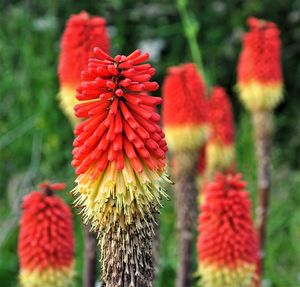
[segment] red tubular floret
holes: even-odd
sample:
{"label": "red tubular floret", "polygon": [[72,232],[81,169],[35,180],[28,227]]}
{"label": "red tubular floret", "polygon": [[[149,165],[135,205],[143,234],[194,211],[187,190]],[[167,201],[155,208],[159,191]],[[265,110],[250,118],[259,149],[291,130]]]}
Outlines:
{"label": "red tubular floret", "polygon": [[117,154],[116,161],[117,168],[118,170],[122,170],[124,167],[124,156],[123,152],[119,151]]}
{"label": "red tubular floret", "polygon": [[124,131],[126,135],[130,142],[134,142],[132,141],[136,140],[137,136],[136,133],[135,133],[127,122],[123,120],[123,123]]}
{"label": "red tubular floret", "polygon": [[140,56],[141,54],[141,50],[138,49],[133,52],[128,56],[127,55],[127,60],[133,60]]}
{"label": "red tubular floret", "polygon": [[137,157],[135,150],[131,142],[125,137],[124,138],[124,149],[126,154],[129,159],[131,159]]}
{"label": "red tubular floret", "polygon": [[150,54],[147,53],[143,54],[134,59],[132,60],[134,61],[132,61],[134,65],[136,65],[146,61],[149,59],[149,55]]}
{"label": "red tubular floret", "polygon": [[102,59],[104,59],[112,62],[113,60],[113,58],[106,53],[101,49],[97,47],[93,49],[94,55],[99,58]]}

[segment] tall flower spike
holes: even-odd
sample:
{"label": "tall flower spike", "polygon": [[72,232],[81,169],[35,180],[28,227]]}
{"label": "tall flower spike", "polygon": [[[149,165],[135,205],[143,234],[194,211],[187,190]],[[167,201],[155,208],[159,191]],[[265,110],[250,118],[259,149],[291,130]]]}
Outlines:
{"label": "tall flower spike", "polygon": [[[254,136],[257,161],[258,201],[257,216],[256,215],[258,234],[261,250],[260,254],[264,254],[263,250],[265,239],[268,207],[271,182],[270,172],[273,126],[273,110],[283,98],[283,85],[281,65],[280,61],[281,53],[281,43],[279,30],[274,23],[265,21],[250,17],[248,23],[250,27],[250,31],[244,36],[243,50],[240,56],[238,67],[238,83],[240,98],[251,112],[254,129]],[[260,258],[259,272],[261,275],[263,264],[263,258]]]}
{"label": "tall flower spike", "polygon": [[193,278],[193,268],[194,262],[190,255],[193,251],[194,241],[194,231],[196,227],[197,211],[197,199],[198,191],[196,185],[196,164],[198,153],[206,140],[208,131],[206,111],[205,85],[195,65],[190,63],[177,67],[171,67],[164,81],[163,90],[163,99],[164,103],[162,108],[163,116],[163,124],[166,137],[172,156],[174,167],[172,170],[176,182],[174,190],[175,194],[176,221],[178,236],[178,253],[179,261],[176,282],[176,287],[187,287],[192,286]]}
{"label": "tall flower spike", "polygon": [[39,191],[33,191],[24,198],[22,205],[22,213],[20,221],[20,228],[18,248],[20,263],[20,287],[37,287],[41,286],[48,287],[69,287],[73,286],[74,240],[72,222],[72,215],[69,207],[58,197],[52,193],[56,190],[65,189],[65,184],[54,184],[42,183]]}
{"label": "tall flower spike", "polygon": [[213,88],[211,97],[209,101],[208,115],[211,128],[211,132],[210,137],[206,146],[206,155],[207,159],[206,164],[206,171],[209,178],[214,175],[215,171],[227,171],[233,167],[234,162],[235,158],[234,139],[234,126],[232,110],[231,104],[229,99],[225,91],[222,87],[217,86]]}
{"label": "tall flower spike", "polygon": [[59,59],[58,76],[59,74],[60,90],[59,97],[60,101],[60,105],[62,109],[71,122],[73,124],[79,121],[74,115],[73,108],[78,102],[75,97],[76,92],[75,89],[79,84],[81,71],[86,68],[88,59],[92,56],[94,47],[100,47],[103,51],[108,52],[110,48],[110,42],[107,31],[105,19],[100,17],[91,17],[87,12],[81,12],[81,13],[73,15],[69,18],[61,40],[61,51]]}
{"label": "tall flower spike", "polygon": [[248,20],[250,31],[245,34],[243,42],[243,49],[240,56],[238,66],[238,85],[240,97],[242,101],[248,109],[252,111],[263,110],[273,110],[283,98],[283,88],[281,62],[281,46],[280,33],[277,27],[274,23],[250,17]]}
{"label": "tall flower spike", "polygon": [[251,216],[251,204],[249,198],[248,192],[244,191],[246,184],[241,180],[241,174],[231,174],[225,175],[218,173],[215,178],[215,181],[205,186],[206,199],[201,208],[201,214],[199,218],[199,235],[197,247],[200,264],[199,270],[202,280],[202,287],[235,287],[239,286],[248,287],[252,287],[256,278],[256,265],[258,252],[257,239]]}
{"label": "tall flower spike", "polygon": [[113,58],[99,48],[94,48],[94,57],[89,59],[88,67],[82,74],[82,81],[77,90],[77,99],[85,102],[75,106],[75,116],[86,119],[75,128],[75,135],[72,165],[76,168],[77,179],[74,194],[78,196],[76,203],[83,208],[82,212],[84,221],[91,221],[93,229],[99,232],[99,238],[102,251],[102,261],[103,267],[102,280],[106,286],[149,286],[153,272],[151,264],[151,231],[153,223],[153,216],[158,210],[161,198],[165,193],[160,182],[169,180],[165,174],[165,162],[167,147],[163,132],[158,124],[160,117],[156,112],[156,106],[161,103],[161,98],[151,96],[147,93],[158,89],[158,83],[149,81],[156,70],[149,64],[143,63],[149,59],[148,54],[143,54],[138,49],[128,56],[118,55]]}
{"label": "tall flower spike", "polygon": [[164,103],[162,108],[163,112],[163,121],[164,129],[169,147],[172,152],[188,150],[198,150],[205,141],[207,136],[206,108],[205,89],[204,83],[195,65],[190,63],[177,67],[171,67],[169,70],[163,86],[163,99]]}

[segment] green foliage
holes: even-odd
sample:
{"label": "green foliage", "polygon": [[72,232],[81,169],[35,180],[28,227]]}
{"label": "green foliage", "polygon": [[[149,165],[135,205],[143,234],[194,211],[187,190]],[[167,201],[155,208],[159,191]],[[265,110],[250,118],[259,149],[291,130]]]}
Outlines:
{"label": "green foliage", "polygon": [[[73,188],[74,174],[70,166],[72,142],[73,137],[71,127],[59,109],[57,103],[58,86],[56,72],[60,37],[66,20],[70,14],[79,12],[84,9],[93,14],[98,14],[107,18],[113,43],[113,53],[127,53],[132,51],[144,40],[161,40],[164,46],[159,54],[161,58],[153,59],[157,71],[156,80],[161,83],[167,67],[191,60],[191,55],[174,1],[168,0],[137,1],[129,0],[97,1],[29,1],[1,1],[0,36],[0,174],[0,286],[9,287],[16,285],[18,271],[17,250],[17,227],[19,206],[22,196],[34,188],[38,182],[47,178],[57,181],[67,181],[69,190]],[[206,74],[212,83],[223,85],[233,96],[234,92],[236,63],[240,48],[241,36],[246,27],[245,21],[249,14],[275,21],[281,27],[283,43],[283,63],[286,87],[286,101],[279,108],[276,114],[276,122],[277,130],[274,141],[273,160],[273,186],[269,218],[265,276],[266,287],[294,287],[299,285],[299,272],[300,202],[299,152],[300,148],[299,101],[298,92],[300,88],[300,64],[296,60],[300,55],[299,37],[300,33],[300,2],[291,0],[211,1],[201,1],[191,0],[186,2],[200,26],[197,40],[200,45]],[[166,201],[161,217],[161,251],[160,272],[157,286],[174,286],[176,263],[175,216],[171,192],[171,201]],[[256,166],[253,147],[251,122],[248,115],[241,109],[236,97],[232,97],[237,123],[237,149],[239,170],[244,173],[253,199],[255,199]],[[75,219],[77,271],[77,286],[81,286],[82,254],[82,234],[79,217],[74,214]],[[67,202],[72,203],[71,197],[65,193],[64,198]]]}

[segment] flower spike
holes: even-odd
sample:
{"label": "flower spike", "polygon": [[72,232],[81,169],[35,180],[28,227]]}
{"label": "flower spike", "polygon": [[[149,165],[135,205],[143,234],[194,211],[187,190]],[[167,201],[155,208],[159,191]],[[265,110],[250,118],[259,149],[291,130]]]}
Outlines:
{"label": "flower spike", "polygon": [[61,183],[50,184],[47,182],[40,184],[40,191],[33,191],[24,198],[22,205],[22,214],[20,222],[20,229],[18,250],[20,261],[20,274],[19,278],[21,287],[36,287],[40,286],[51,287],[58,287],[73,286],[74,246],[74,240],[72,222],[72,215],[69,207],[58,197],[54,195],[54,191],[64,189],[65,185]]}
{"label": "flower spike", "polygon": [[245,34],[243,42],[243,49],[240,56],[238,66],[238,85],[240,97],[242,101],[249,110],[253,111],[266,110],[273,110],[283,98],[283,86],[281,62],[281,44],[279,28],[273,23],[251,17],[248,20],[250,31]]}
{"label": "flower spike", "polygon": [[248,194],[244,189],[246,185],[241,179],[241,174],[232,174],[224,175],[220,173],[216,175],[214,182],[205,185],[205,192],[206,200],[201,206],[201,213],[199,217],[199,234],[197,246],[200,265],[199,270],[201,277],[203,287],[214,287],[218,286],[227,287],[239,286],[252,287],[257,279],[256,270],[256,265],[258,257],[258,249],[257,236],[253,224],[251,216],[251,205]]}
{"label": "flower spike", "polygon": [[[283,85],[281,61],[281,45],[280,32],[275,23],[265,21],[250,17],[248,20],[250,31],[245,34],[243,42],[243,49],[240,55],[238,66],[238,81],[239,95],[246,108],[251,112],[254,131],[254,137],[257,160],[257,178],[259,197],[256,220],[261,253],[263,253],[265,241],[266,226],[268,209],[268,199],[271,188],[271,178],[270,174],[271,164],[272,137],[274,128],[273,115],[273,111],[283,99]],[[258,274],[262,273],[263,258],[260,258]]]}
{"label": "flower spike", "polygon": [[209,122],[211,126],[211,133],[208,142],[206,146],[206,171],[208,179],[213,176],[216,171],[227,171],[233,168],[234,161],[235,157],[234,138],[234,126],[232,110],[231,104],[226,92],[222,87],[217,86],[213,88],[211,97],[209,101],[209,110],[208,114]]}
{"label": "flower spike", "polygon": [[176,286],[191,286],[193,279],[193,267],[194,263],[190,254],[194,239],[194,231],[196,227],[197,211],[197,194],[195,169],[198,153],[203,146],[207,138],[208,133],[207,114],[207,101],[205,95],[205,84],[195,64],[190,63],[175,67],[169,68],[168,73],[164,81],[163,90],[163,105],[162,109],[164,130],[172,156],[173,165],[172,172],[175,178],[176,183],[174,189],[175,197],[176,219],[178,243],[178,266],[176,282]]}
{"label": "flower spike", "polygon": [[206,140],[208,132],[206,112],[205,85],[195,65],[190,63],[177,67],[171,67],[169,70],[163,85],[163,99],[164,103],[162,108],[164,129],[169,147],[172,152],[190,150],[199,150],[200,148]]}
{"label": "flower spike", "polygon": [[[167,147],[164,134],[158,124],[160,117],[156,111],[156,106],[162,102],[160,98],[150,96],[149,92],[158,90],[158,83],[149,81],[155,70],[148,64],[143,63],[148,60],[149,55],[137,50],[128,56],[118,55],[113,58],[97,47],[94,51],[94,56],[89,59],[87,69],[82,72],[82,80],[77,89],[77,99],[83,102],[74,107],[76,117],[84,119],[74,130],[75,135],[72,165],[76,168],[77,179],[74,194],[78,196],[76,204],[82,207],[83,218],[85,222],[91,221],[93,229],[98,232],[103,258],[103,281],[109,286],[124,286],[126,280],[146,280],[148,264],[146,260],[147,253],[151,252],[149,247],[154,213],[158,211],[161,197],[166,195],[160,181],[170,182],[165,173],[165,163]],[[132,247],[133,242],[127,240],[133,236],[141,243],[142,255],[138,249]],[[119,275],[126,269],[135,271],[123,276]],[[111,256],[113,256],[118,264],[112,264]],[[113,272],[117,268],[121,269]]]}
{"label": "flower spike", "polygon": [[59,95],[60,103],[62,109],[73,125],[79,120],[74,116],[73,109],[74,105],[79,102],[74,98],[76,93],[75,88],[79,85],[81,72],[86,66],[89,58],[92,56],[94,47],[101,47],[103,51],[108,52],[110,48],[110,40],[107,32],[105,19],[97,16],[93,17],[86,12],[81,12],[81,13],[73,15],[69,18],[61,40],[61,51],[59,59],[59,64],[58,71],[60,86],[60,91]]}

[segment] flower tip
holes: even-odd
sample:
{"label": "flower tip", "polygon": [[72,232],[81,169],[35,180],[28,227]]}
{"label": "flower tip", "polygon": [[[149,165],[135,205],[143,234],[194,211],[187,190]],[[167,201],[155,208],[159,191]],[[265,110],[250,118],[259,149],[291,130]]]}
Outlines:
{"label": "flower tip", "polygon": [[247,19],[247,23],[250,28],[255,29],[262,29],[274,27],[276,26],[273,22],[269,22],[263,19],[259,19],[255,17],[251,16]]}
{"label": "flower tip", "polygon": [[38,186],[40,190],[44,189],[49,186],[49,182],[50,181],[46,180],[45,181],[39,184],[38,185]]}
{"label": "flower tip", "polygon": [[258,20],[257,18],[253,16],[249,16],[247,20],[247,23],[249,27],[257,27],[259,22],[259,18]]}
{"label": "flower tip", "polygon": [[84,10],[82,10],[79,14],[79,16],[83,18],[84,19],[88,19],[89,18],[89,14]]}
{"label": "flower tip", "polygon": [[101,59],[112,61],[114,60],[113,58],[106,53],[100,48],[99,47],[95,47],[94,49],[93,47],[93,52],[95,56],[100,58]]}
{"label": "flower tip", "polygon": [[159,88],[159,84],[156,82],[152,82],[152,88],[151,86],[152,89],[150,90],[155,91]]}
{"label": "flower tip", "polygon": [[172,67],[171,66],[168,70],[168,73],[171,74],[179,74],[181,72],[181,68],[176,66]]}
{"label": "flower tip", "polygon": [[54,183],[50,185],[51,189],[57,191],[58,191],[66,189],[66,184],[64,183]]}
{"label": "flower tip", "polygon": [[43,191],[44,190],[57,191],[66,189],[66,184],[62,182],[60,183],[55,183],[49,184],[51,183],[47,180],[43,182],[38,185],[39,189]]}
{"label": "flower tip", "polygon": [[102,50],[98,47],[94,47],[93,50],[93,51],[95,54],[100,52]]}

